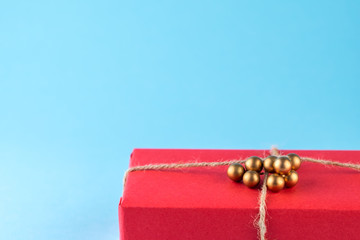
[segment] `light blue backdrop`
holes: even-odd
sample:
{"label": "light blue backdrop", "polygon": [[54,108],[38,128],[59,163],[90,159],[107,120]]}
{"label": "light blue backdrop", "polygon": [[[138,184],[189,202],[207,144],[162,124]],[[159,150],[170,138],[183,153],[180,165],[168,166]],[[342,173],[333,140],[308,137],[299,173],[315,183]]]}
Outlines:
{"label": "light blue backdrop", "polygon": [[122,176],[133,148],[207,148],[256,149],[269,148],[273,143],[285,149],[360,149],[360,82],[360,1],[214,1],[2,1],[0,7],[0,239],[56,240],[61,239],[118,239],[117,205],[122,192]]}

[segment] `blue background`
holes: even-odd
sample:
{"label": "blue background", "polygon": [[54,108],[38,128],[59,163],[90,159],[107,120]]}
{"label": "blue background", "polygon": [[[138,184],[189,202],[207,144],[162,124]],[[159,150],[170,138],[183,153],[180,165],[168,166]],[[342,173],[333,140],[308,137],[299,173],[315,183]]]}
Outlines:
{"label": "blue background", "polygon": [[360,139],[360,88],[360,1],[211,1],[1,1],[0,7],[0,239],[118,239],[117,205],[122,192],[122,176],[128,165],[129,156],[133,148],[196,148],[267,149],[274,143],[283,149],[359,149]]}

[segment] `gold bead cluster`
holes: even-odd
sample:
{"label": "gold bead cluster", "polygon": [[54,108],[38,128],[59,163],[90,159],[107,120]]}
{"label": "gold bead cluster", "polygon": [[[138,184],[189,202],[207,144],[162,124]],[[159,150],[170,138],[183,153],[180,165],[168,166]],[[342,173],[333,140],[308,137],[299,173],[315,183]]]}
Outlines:
{"label": "gold bead cluster", "polygon": [[264,159],[262,159],[256,156],[249,157],[245,162],[245,169],[241,163],[234,163],[229,166],[227,170],[227,174],[230,179],[237,182],[243,181],[246,186],[252,188],[256,187],[260,182],[260,175],[266,172],[270,174],[267,179],[266,184],[267,188],[273,192],[277,192],[283,189],[285,186],[289,188],[295,186],[298,181],[298,175],[296,171],[300,167],[301,163],[301,158],[297,154],[291,153],[285,156],[273,156],[271,155]]}

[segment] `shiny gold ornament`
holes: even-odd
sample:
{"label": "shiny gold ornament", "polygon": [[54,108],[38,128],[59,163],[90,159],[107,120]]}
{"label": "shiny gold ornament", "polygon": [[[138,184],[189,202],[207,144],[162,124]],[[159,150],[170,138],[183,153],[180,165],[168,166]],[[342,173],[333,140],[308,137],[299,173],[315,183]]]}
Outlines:
{"label": "shiny gold ornament", "polygon": [[257,172],[261,172],[263,165],[261,158],[255,156],[251,156],[253,157],[249,157],[246,161],[245,164],[246,170],[256,171]]}
{"label": "shiny gold ornament", "polygon": [[263,165],[265,170],[270,173],[275,173],[275,170],[273,165],[275,160],[277,159],[277,156],[271,156],[273,155],[269,156],[264,160]]}
{"label": "shiny gold ornament", "polygon": [[273,165],[276,173],[279,173],[281,175],[286,175],[290,172],[292,167],[290,159],[286,156],[280,156],[275,160]]}
{"label": "shiny gold ornament", "polygon": [[295,186],[297,184],[299,177],[298,179],[298,175],[296,171],[294,170],[292,170],[285,178],[285,186],[290,188],[291,187]]}
{"label": "shiny gold ornament", "polygon": [[272,174],[268,176],[266,184],[268,189],[274,192],[277,192],[283,189],[285,184],[285,181],[283,177],[277,174]]}
{"label": "shiny gold ornament", "polygon": [[246,171],[244,175],[243,176],[243,182],[247,187],[251,188],[255,187],[259,184],[260,180],[260,176],[258,172],[249,170],[251,171]]}
{"label": "shiny gold ornament", "polygon": [[301,164],[301,159],[298,155],[294,153],[291,153],[286,156],[288,156],[290,160],[292,165],[292,169],[295,170],[299,169],[299,168]]}
{"label": "shiny gold ornament", "polygon": [[237,163],[234,163],[230,165],[227,170],[227,174],[230,179],[237,182],[241,181],[245,172],[245,170],[243,166],[241,164]]}

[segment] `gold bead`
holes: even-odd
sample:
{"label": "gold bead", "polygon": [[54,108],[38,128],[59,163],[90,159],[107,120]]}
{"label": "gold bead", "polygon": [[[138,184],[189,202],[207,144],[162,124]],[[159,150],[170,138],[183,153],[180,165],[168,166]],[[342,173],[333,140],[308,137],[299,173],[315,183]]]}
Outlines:
{"label": "gold bead", "polygon": [[291,171],[291,167],[292,167],[290,159],[286,156],[280,156],[275,160],[273,165],[276,173],[279,173],[281,175],[286,175]]}
{"label": "gold bead", "polygon": [[294,153],[291,153],[286,156],[288,156],[290,160],[292,165],[292,169],[295,170],[299,169],[299,168],[301,164],[301,159],[298,155]]}
{"label": "gold bead", "polygon": [[296,171],[294,170],[292,170],[285,178],[285,186],[290,188],[291,187],[295,186],[297,184],[299,177],[298,179],[298,175]]}
{"label": "gold bead", "polygon": [[272,174],[268,176],[266,184],[269,190],[274,191],[272,192],[277,192],[283,189],[285,184],[285,181],[283,177],[277,174]]}
{"label": "gold bead", "polygon": [[269,156],[264,160],[263,165],[265,170],[270,173],[274,173],[275,172],[274,165],[273,167],[274,161],[278,158],[275,156],[271,156],[273,155]]}
{"label": "gold bead", "polygon": [[258,172],[249,170],[251,171],[246,171],[244,175],[243,176],[243,182],[247,187],[251,188],[255,187],[259,184],[260,180],[260,176]]}
{"label": "gold bead", "polygon": [[227,170],[227,174],[230,179],[237,182],[241,181],[245,172],[245,170],[243,166],[241,164],[237,163],[234,163],[230,165]]}
{"label": "gold bead", "polygon": [[249,170],[259,172],[262,170],[263,164],[261,158],[260,158],[256,156],[251,156],[253,157],[249,157],[246,161],[245,164],[246,170]]}

